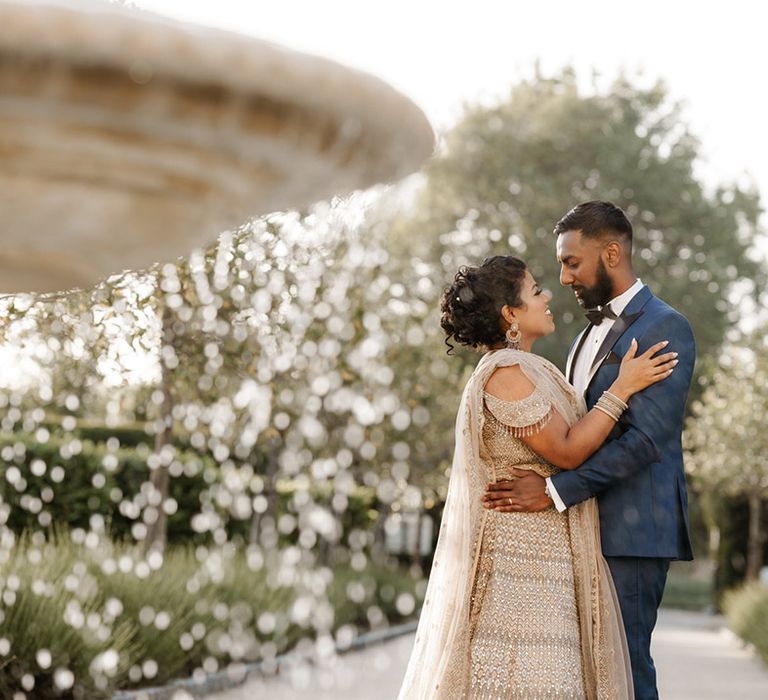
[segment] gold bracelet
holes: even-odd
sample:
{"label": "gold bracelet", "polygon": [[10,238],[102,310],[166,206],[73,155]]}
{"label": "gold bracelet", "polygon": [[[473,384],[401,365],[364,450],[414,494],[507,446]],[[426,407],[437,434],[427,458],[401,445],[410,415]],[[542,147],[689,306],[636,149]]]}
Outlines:
{"label": "gold bracelet", "polygon": [[620,414],[624,412],[628,407],[625,403],[613,395],[606,391],[601,396],[598,400],[602,402],[604,405],[608,405],[614,407]]}
{"label": "gold bracelet", "polygon": [[615,422],[618,422],[619,418],[620,417],[615,414],[609,409],[603,406],[599,402],[593,407],[602,412],[610,418]]}
{"label": "gold bracelet", "polygon": [[623,410],[627,410],[629,405],[611,392],[607,390],[603,392],[603,397],[615,403],[619,407]]}
{"label": "gold bracelet", "polygon": [[604,394],[601,398],[604,402],[614,406],[618,409],[622,411],[626,410],[626,404],[621,403],[611,396]]}
{"label": "gold bracelet", "polygon": [[620,415],[626,410],[626,406],[616,402],[616,401],[608,396],[604,395],[598,400],[606,406],[610,406],[615,409],[618,413]]}

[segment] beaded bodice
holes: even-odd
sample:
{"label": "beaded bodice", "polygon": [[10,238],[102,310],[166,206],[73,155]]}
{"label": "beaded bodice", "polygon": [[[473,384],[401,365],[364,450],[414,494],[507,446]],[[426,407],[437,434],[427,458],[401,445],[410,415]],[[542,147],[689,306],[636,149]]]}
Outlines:
{"label": "beaded bodice", "polygon": [[[551,404],[542,398],[539,392],[535,392],[524,401],[508,402],[487,393],[484,394],[484,422],[482,434],[483,457],[493,467],[494,473],[488,476],[493,480],[509,479],[511,468],[532,469],[544,477],[550,476],[559,470],[528,447],[523,440],[523,432],[530,434],[539,430],[547,423],[551,415]],[[514,426],[526,426],[522,430]]]}

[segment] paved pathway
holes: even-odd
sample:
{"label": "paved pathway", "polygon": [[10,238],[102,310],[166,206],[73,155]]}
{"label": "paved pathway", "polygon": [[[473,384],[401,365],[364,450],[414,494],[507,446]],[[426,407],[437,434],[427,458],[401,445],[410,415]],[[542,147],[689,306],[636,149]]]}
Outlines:
{"label": "paved pathway", "polygon": [[661,700],[726,700],[732,698],[740,700],[766,700],[768,696],[768,670],[751,652],[744,649],[740,640],[725,627],[722,618],[702,614],[671,610],[662,610],[653,640],[652,651],[657,668],[660,696]]}
{"label": "paved pathway", "polygon": [[[768,671],[723,625],[722,618],[673,610],[662,610],[654,638],[653,651],[658,671],[661,700],[723,700],[729,698],[744,700],[766,700],[768,696]],[[330,668],[319,669],[301,665],[284,670],[279,677],[268,679],[253,679],[243,686],[207,697],[211,700],[294,700],[310,698],[314,700],[395,700],[413,640],[412,634],[391,641],[337,657]]]}

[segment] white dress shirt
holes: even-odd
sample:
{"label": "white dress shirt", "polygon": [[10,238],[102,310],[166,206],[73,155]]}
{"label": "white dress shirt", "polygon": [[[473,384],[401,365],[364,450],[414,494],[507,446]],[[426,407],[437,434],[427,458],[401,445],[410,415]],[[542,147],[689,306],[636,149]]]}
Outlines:
{"label": "white dress shirt", "polygon": [[[585,338],[573,369],[573,385],[578,395],[583,395],[586,391],[590,374],[590,370],[595,359],[598,351],[616,321],[605,317],[600,325],[590,327]],[[637,279],[631,287],[609,302],[612,311],[617,317],[621,315],[631,300],[644,286],[641,280]],[[550,478],[546,478],[549,493],[558,511],[563,512],[566,507],[556,490]]]}

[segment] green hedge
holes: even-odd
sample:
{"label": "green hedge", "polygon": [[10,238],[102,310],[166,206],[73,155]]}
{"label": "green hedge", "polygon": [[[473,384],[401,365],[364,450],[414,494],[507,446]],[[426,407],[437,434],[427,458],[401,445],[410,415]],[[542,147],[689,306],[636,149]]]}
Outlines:
{"label": "green hedge", "polygon": [[[76,427],[68,434],[83,440],[89,440],[94,443],[105,442],[111,438],[116,438],[123,447],[136,447],[140,445],[151,446],[154,440],[154,436],[147,433],[143,425],[137,424],[126,426],[110,426],[99,423],[91,423],[79,418]],[[62,431],[61,425],[63,416],[49,416],[39,425],[45,428],[51,433],[61,435]]]}
{"label": "green hedge", "polygon": [[[14,449],[13,458],[0,460],[0,477],[6,484],[2,499],[11,507],[6,525],[17,534],[48,527],[49,523],[40,517],[43,511],[50,515],[50,525],[89,529],[90,515],[99,514],[104,517],[113,536],[117,539],[129,538],[134,520],[120,512],[119,501],[133,498],[151,475],[146,460],[149,451],[124,448],[109,450],[105,444],[82,439],[80,451],[62,458],[62,449],[72,442],[73,438],[51,435],[44,443],[27,434],[0,437],[0,456],[7,449]],[[212,459],[192,453],[180,453],[177,458],[196,474],[192,476],[182,475],[172,480],[170,494],[179,504],[177,512],[168,518],[168,541],[181,541],[194,535],[190,527],[191,514],[200,510],[200,495],[207,486],[204,476],[205,469],[213,466]],[[26,488],[16,489],[7,479],[8,470],[18,467]],[[39,459],[45,466],[44,473],[36,475],[31,467]],[[64,478],[60,481],[55,480],[57,466],[63,468]],[[105,459],[115,458],[114,466],[105,467]],[[42,511],[37,512],[39,501],[43,502]],[[94,483],[94,477],[103,481]]]}
{"label": "green hedge", "polygon": [[[93,514],[103,515],[112,538],[118,540],[131,539],[131,527],[137,521],[120,510],[120,501],[133,499],[151,475],[147,460],[151,452],[146,446],[109,448],[105,443],[78,438],[80,446],[75,454],[69,454],[67,447],[73,440],[72,436],[52,434],[42,443],[29,433],[0,436],[0,482],[6,485],[0,500],[11,506],[6,525],[17,534],[47,528],[49,524],[41,518],[41,512],[49,513],[50,525],[89,529],[89,520]],[[170,495],[178,503],[178,510],[168,518],[168,543],[210,543],[210,533],[200,534],[192,528],[192,516],[201,511],[203,501],[211,503],[207,492],[222,481],[221,469],[211,457],[191,450],[176,449],[174,460],[184,467],[182,473],[171,478]],[[374,490],[358,486],[347,498],[346,508],[339,514],[345,542],[353,530],[369,530],[378,518]],[[239,519],[222,507],[213,506],[224,522],[229,538],[248,541],[252,518]],[[297,512],[301,508],[294,505],[294,495],[299,487],[294,481],[278,482],[276,516]],[[331,507],[334,494],[330,484],[312,486],[310,494],[314,502]],[[7,479],[8,471],[15,467],[21,473],[24,489],[16,489]],[[281,539],[286,543],[295,542],[298,532],[286,533]],[[32,465],[38,460],[45,465],[44,471],[36,475]],[[54,480],[56,466],[63,468],[64,478],[58,482]]]}
{"label": "green hedge", "polygon": [[768,664],[768,585],[761,583],[751,583],[741,588],[727,593],[724,597],[724,609],[730,628],[745,641],[753,645],[766,664]]}
{"label": "green hedge", "polygon": [[[160,569],[138,573],[143,560],[135,548],[103,540],[95,547],[75,546],[67,536],[61,535],[46,542],[24,537],[2,566],[6,595],[0,597],[1,642],[9,648],[0,659],[0,697],[9,698],[22,690],[25,676],[34,678],[34,687],[26,696],[41,700],[56,698],[105,698],[121,688],[163,684],[174,678],[190,676],[196,669],[216,670],[233,660],[249,663],[280,654],[294,646],[299,639],[313,637],[317,628],[336,632],[344,624],[360,629],[401,621],[421,605],[420,586],[406,571],[381,560],[305,571],[300,579],[289,583],[281,568],[279,551],[265,552],[263,566],[255,549],[249,555],[232,547],[210,550],[204,558],[190,547],[170,547]],[[62,693],[53,686],[57,672],[74,675],[75,685]],[[100,670],[95,660],[107,650],[115,662]],[[134,562],[131,571],[112,570],[121,560]]]}

